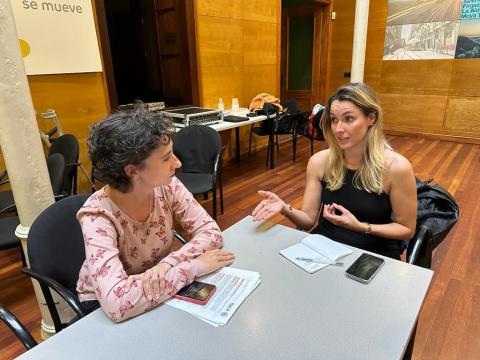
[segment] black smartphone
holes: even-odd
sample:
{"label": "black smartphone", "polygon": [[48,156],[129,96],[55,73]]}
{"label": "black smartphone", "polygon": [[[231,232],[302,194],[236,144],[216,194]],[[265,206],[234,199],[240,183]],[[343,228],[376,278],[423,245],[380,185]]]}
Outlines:
{"label": "black smartphone", "polygon": [[193,281],[192,283],[178,291],[174,298],[176,298],[194,303],[196,304],[203,305],[207,303],[214,293],[216,289],[215,285],[202,282],[198,281]]}
{"label": "black smartphone", "polygon": [[384,259],[367,253],[363,253],[358,259],[354,261],[350,267],[345,271],[345,275],[350,278],[365,284],[368,284],[374,277],[378,272],[385,262]]}

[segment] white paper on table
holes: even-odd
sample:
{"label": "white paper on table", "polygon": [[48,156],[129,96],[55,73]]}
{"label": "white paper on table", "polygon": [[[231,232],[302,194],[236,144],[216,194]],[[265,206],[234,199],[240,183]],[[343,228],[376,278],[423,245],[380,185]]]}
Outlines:
{"label": "white paper on table", "polygon": [[241,304],[248,296],[260,283],[260,274],[257,272],[226,267],[214,273],[199,279],[199,281],[216,285],[217,288],[215,293],[206,305],[201,305],[196,304],[186,301],[173,298],[167,301],[166,304],[189,313],[201,319],[214,326],[225,326],[230,319]]}

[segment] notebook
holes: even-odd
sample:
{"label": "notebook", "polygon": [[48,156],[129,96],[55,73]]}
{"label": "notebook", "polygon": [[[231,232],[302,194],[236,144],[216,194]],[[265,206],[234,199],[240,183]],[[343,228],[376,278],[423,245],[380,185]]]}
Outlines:
{"label": "notebook", "polygon": [[231,115],[226,115],[228,116],[224,116],[223,120],[229,122],[241,122],[249,120],[249,118],[248,117],[244,117]]}
{"label": "notebook", "polygon": [[313,234],[304,238],[301,242],[280,251],[280,254],[304,270],[309,273],[313,273],[329,265],[328,264],[296,259],[299,258],[311,258],[319,261],[334,262],[354,252],[344,245],[319,234]]}

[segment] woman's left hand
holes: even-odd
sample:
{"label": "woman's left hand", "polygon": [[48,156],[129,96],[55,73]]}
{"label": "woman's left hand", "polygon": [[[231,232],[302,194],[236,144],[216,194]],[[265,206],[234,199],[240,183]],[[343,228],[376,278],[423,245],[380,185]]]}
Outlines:
{"label": "woman's left hand", "polygon": [[[362,225],[353,214],[344,207],[335,203],[330,204],[325,204],[323,208],[323,217],[335,225],[354,231],[359,232],[363,230]],[[336,211],[340,213],[341,214],[337,214]]]}
{"label": "woman's left hand", "polygon": [[166,273],[173,267],[167,263],[160,263],[140,274],[134,275],[129,276],[126,286],[126,292],[128,292],[132,285],[135,280],[142,280],[143,291],[148,300],[156,299],[157,301],[164,294],[165,290],[165,279]]}

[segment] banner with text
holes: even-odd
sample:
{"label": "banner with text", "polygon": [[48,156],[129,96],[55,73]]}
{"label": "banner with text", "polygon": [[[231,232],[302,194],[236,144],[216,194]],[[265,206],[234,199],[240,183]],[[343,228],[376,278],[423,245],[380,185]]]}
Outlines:
{"label": "banner with text", "polygon": [[101,72],[102,68],[96,34],[91,2],[90,0],[63,0],[57,1],[11,0],[12,8],[19,38],[20,45],[27,75],[71,73],[94,72]]}

